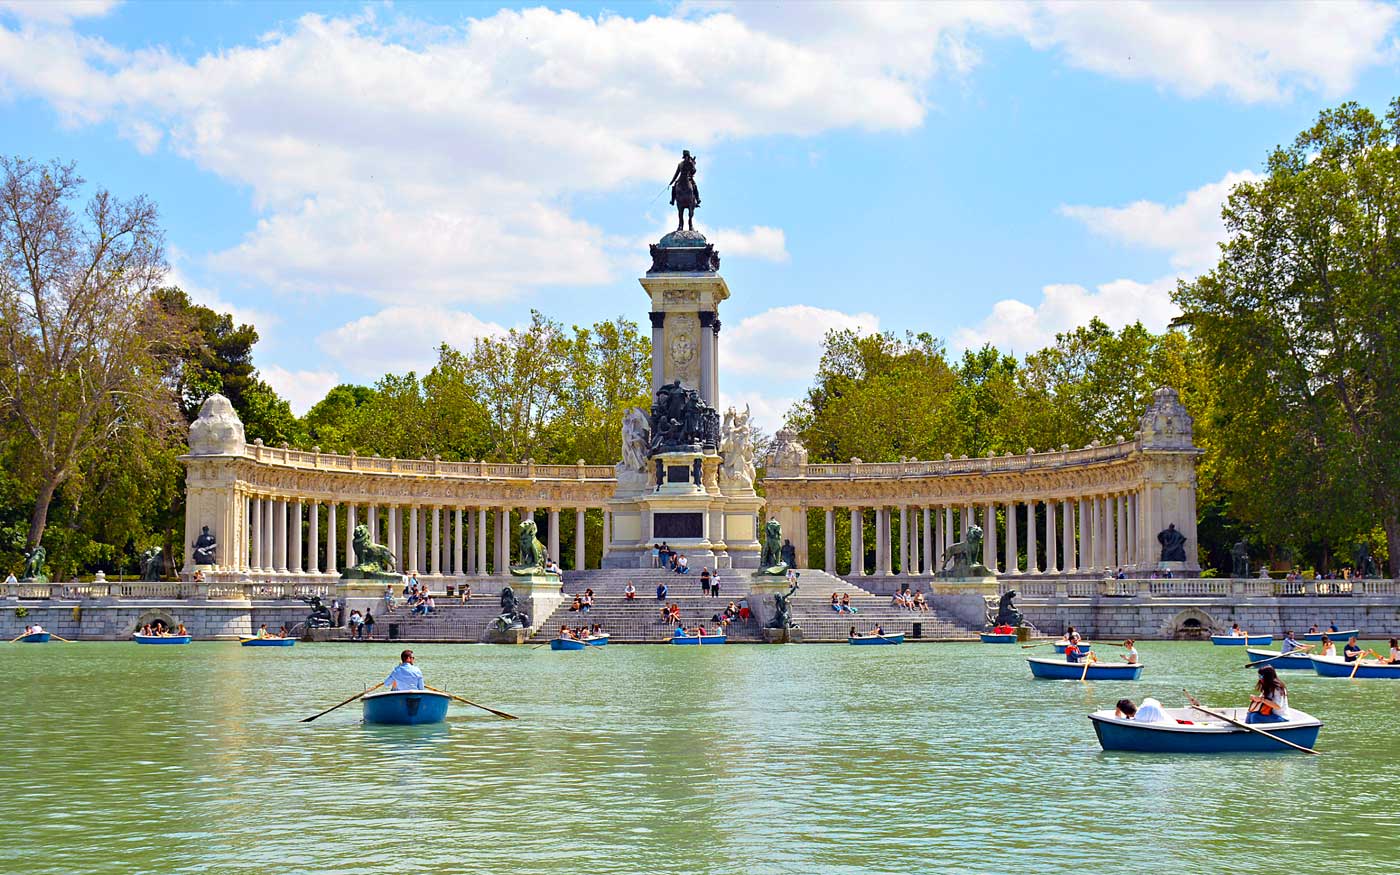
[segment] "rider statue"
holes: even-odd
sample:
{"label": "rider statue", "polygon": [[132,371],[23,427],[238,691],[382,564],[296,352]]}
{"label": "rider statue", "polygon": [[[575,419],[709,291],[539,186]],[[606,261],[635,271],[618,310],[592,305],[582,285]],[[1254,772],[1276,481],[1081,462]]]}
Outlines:
{"label": "rider statue", "polygon": [[689,230],[693,230],[693,212],[701,203],[695,178],[697,170],[696,161],[688,150],[683,150],[683,157],[678,165],[671,181],[671,204],[678,208],[678,231],[686,229],[685,212],[689,210]]}

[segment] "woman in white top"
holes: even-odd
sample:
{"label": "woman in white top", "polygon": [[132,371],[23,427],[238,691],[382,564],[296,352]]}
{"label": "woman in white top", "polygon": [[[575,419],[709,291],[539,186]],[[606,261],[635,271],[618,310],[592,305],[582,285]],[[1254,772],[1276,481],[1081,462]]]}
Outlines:
{"label": "woman in white top", "polygon": [[1323,635],[1321,639],[1321,655],[1325,657],[1336,658],[1336,650],[1335,645],[1328,635]]}
{"label": "woman in white top", "polygon": [[1122,647],[1125,649],[1124,660],[1127,664],[1137,664],[1139,660],[1139,654],[1135,647],[1135,642],[1132,638],[1124,641]]}
{"label": "woman in white top", "polygon": [[1247,724],[1286,722],[1289,718],[1286,689],[1273,666],[1266,665],[1259,668],[1259,679],[1255,695],[1250,695],[1250,707],[1245,719]]}

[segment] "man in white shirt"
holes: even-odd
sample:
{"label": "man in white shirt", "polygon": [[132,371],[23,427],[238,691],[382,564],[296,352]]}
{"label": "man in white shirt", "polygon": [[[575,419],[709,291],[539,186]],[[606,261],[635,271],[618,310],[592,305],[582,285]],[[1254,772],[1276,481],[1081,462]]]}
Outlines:
{"label": "man in white shirt", "polygon": [[416,667],[413,650],[404,650],[401,654],[401,662],[389,675],[383,683],[386,688],[392,690],[421,690],[425,688],[421,670]]}

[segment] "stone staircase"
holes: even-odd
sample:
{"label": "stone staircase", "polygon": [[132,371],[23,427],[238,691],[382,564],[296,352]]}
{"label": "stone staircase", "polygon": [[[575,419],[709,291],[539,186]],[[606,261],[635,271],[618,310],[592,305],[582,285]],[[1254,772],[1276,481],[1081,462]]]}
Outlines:
{"label": "stone staircase", "polygon": [[[475,596],[465,605],[458,604],[458,600],[435,596],[437,604],[433,613],[426,615],[416,615],[401,604],[394,613],[383,612],[381,606],[375,605],[374,640],[382,641],[386,640],[419,643],[444,642],[476,642],[482,640],[488,627],[500,612],[497,596]],[[348,627],[331,630],[328,640],[351,640]]]}
{"label": "stone staircase", "polygon": [[[703,624],[708,631],[717,625],[711,618],[733,601],[737,603],[748,596],[747,572],[724,570],[720,577],[720,598],[702,595],[698,570],[684,575],[659,569],[604,569],[565,572],[563,582],[564,602],[538,626],[531,643],[545,642],[556,636],[560,625],[574,626],[600,624],[614,643],[664,643],[672,637],[673,626],[660,620],[660,606],[674,602],[679,606],[683,624],[688,627]],[[731,642],[758,642],[763,640],[760,624],[752,618],[747,621],[735,621],[727,629]],[[586,613],[569,612],[573,595],[581,594],[588,588],[593,588],[594,602],[592,610]],[[630,602],[623,597],[629,580],[636,587],[638,597]],[[656,598],[656,586],[664,581],[669,590],[664,602]]]}
{"label": "stone staircase", "polygon": [[[803,570],[799,580],[801,587],[790,602],[793,618],[801,628],[805,642],[845,642],[848,638],[850,627],[855,626],[858,634],[867,634],[878,623],[886,634],[905,633],[906,642],[936,640],[964,640],[976,638],[976,632],[933,611],[912,611],[892,605],[890,596],[874,594],[842,579],[818,570]],[[857,613],[834,612],[829,606],[832,592],[851,595],[851,605]],[[917,623],[919,638],[913,637]]]}

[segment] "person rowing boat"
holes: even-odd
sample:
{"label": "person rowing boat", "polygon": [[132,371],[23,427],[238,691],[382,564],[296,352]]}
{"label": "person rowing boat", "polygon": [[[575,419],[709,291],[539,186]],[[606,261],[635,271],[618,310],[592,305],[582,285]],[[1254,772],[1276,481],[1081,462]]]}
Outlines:
{"label": "person rowing boat", "polygon": [[1287,692],[1285,686],[1280,680],[1274,666],[1266,665],[1258,669],[1259,678],[1256,689],[1257,695],[1250,695],[1250,703],[1245,720],[1248,724],[1285,722],[1289,720]]}
{"label": "person rowing boat", "polygon": [[390,690],[424,690],[425,686],[422,672],[415,664],[414,653],[410,648],[401,652],[401,662],[388,676],[383,683],[384,687]]}

